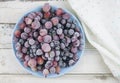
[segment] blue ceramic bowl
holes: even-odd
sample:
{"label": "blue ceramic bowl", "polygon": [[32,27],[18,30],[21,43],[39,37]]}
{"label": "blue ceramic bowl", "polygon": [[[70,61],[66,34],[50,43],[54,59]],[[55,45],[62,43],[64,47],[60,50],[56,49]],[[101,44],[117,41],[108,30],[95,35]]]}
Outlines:
{"label": "blue ceramic bowl", "polygon": [[[50,74],[46,77],[51,77],[49,78],[53,77],[51,78],[56,77],[58,77],[64,75],[66,73],[67,73],[75,67],[78,63],[80,59],[80,58],[82,55],[84,50],[85,44],[85,38],[83,29],[80,21],[71,13],[67,10],[65,9],[63,9],[65,13],[66,12],[70,14],[72,19],[76,20],[76,23],[79,29],[80,29],[80,33],[82,34],[82,37],[80,41],[82,42],[81,47],[82,45],[82,50],[77,53],[77,54],[79,58],[79,60],[76,62],[77,63],[72,66],[66,68],[62,68],[60,74]],[[18,57],[16,57],[16,56],[15,52],[16,54],[15,43],[13,40],[14,36],[14,31],[18,29],[19,22],[20,23],[21,23],[24,17],[25,16],[30,13],[32,12],[39,11],[41,8],[41,6],[38,7],[29,11],[26,12],[28,13],[26,13],[19,19],[14,28],[12,38],[12,45],[14,54],[17,60],[21,65],[24,69],[33,75],[40,77],[44,77],[42,73],[42,72],[33,71],[29,68],[24,67],[23,62],[22,63]],[[57,8],[52,6],[53,9],[55,9]]]}

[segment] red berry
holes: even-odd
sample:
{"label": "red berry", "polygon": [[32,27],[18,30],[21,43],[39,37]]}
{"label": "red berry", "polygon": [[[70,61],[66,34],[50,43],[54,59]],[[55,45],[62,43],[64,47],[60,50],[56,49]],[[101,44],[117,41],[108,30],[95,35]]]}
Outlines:
{"label": "red berry", "polygon": [[26,25],[25,24],[24,22],[23,22],[19,24],[20,29],[24,29]]}
{"label": "red berry", "polygon": [[40,65],[42,65],[44,62],[43,58],[39,57],[37,59],[37,63]]}
{"label": "red berry", "polygon": [[44,18],[47,19],[49,18],[51,14],[49,13],[51,12],[48,12],[44,13]]}
{"label": "red berry", "polygon": [[57,25],[59,22],[59,21],[58,17],[53,17],[51,20],[53,24],[53,25]]}
{"label": "red berry", "polygon": [[41,42],[43,41],[43,37],[42,36],[38,36],[38,41]]}
{"label": "red berry", "polygon": [[16,37],[20,37],[21,33],[20,30],[16,30],[14,34],[15,34]]}
{"label": "red berry", "polygon": [[31,59],[28,61],[28,65],[32,68],[36,67],[37,63],[35,59]]}
{"label": "red berry", "polygon": [[46,43],[45,42],[42,46],[42,50],[45,52],[49,52],[51,49],[50,45]]}
{"label": "red berry", "polygon": [[59,16],[63,13],[63,12],[62,8],[58,8],[56,11],[56,15]]}

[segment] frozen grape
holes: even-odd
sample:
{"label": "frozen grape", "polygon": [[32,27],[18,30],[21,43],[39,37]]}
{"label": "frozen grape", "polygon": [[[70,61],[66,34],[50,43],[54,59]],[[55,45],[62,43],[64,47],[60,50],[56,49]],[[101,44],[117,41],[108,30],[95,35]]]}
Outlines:
{"label": "frozen grape", "polygon": [[50,43],[52,39],[53,38],[49,35],[47,35],[43,37],[44,42],[46,43]]}
{"label": "frozen grape", "polygon": [[46,78],[49,73],[49,70],[48,69],[44,69],[43,72],[43,74]]}
{"label": "frozen grape", "polygon": [[71,16],[67,13],[62,16],[64,19],[69,19],[70,17]]}
{"label": "frozen grape", "polygon": [[37,38],[39,42],[42,42],[43,41],[43,37],[42,36],[38,36],[38,38]]}
{"label": "frozen grape", "polygon": [[80,35],[77,31],[76,33],[75,31],[74,36],[79,37]]}
{"label": "frozen grape", "polygon": [[15,46],[16,50],[20,51],[19,50],[21,49],[21,45],[18,41]]}
{"label": "frozen grape", "polygon": [[53,39],[57,41],[59,40],[59,37],[57,35],[53,35]]}
{"label": "frozen grape", "polygon": [[72,47],[71,50],[72,53],[77,53],[77,49],[78,50],[76,47]]}
{"label": "frozen grape", "polygon": [[73,46],[78,47],[80,45],[80,41],[79,40],[75,40],[77,41],[73,42]]}
{"label": "frozen grape", "polygon": [[61,69],[60,68],[58,65],[56,68],[56,73],[59,74]]}
{"label": "frozen grape", "polygon": [[37,62],[40,66],[41,65],[44,63],[44,60],[40,57],[37,58]]}
{"label": "frozen grape", "polygon": [[62,19],[61,22],[63,25],[66,24],[66,20],[64,19]]}
{"label": "frozen grape", "polygon": [[59,38],[62,39],[64,38],[64,34],[62,33],[63,34],[59,35]]}
{"label": "frozen grape", "polygon": [[74,60],[69,60],[69,66],[73,65],[75,62]]}
{"label": "frozen grape", "polygon": [[51,55],[49,56],[53,58],[55,55],[55,53],[56,52],[52,51],[49,53]]}
{"label": "frozen grape", "polygon": [[61,49],[64,49],[65,48],[65,44],[63,43],[60,44]]}
{"label": "frozen grape", "polygon": [[28,65],[32,68],[36,67],[37,63],[35,59],[31,59],[28,61]]}
{"label": "frozen grape", "polygon": [[29,61],[30,59],[29,55],[26,55],[25,57],[25,61]]}
{"label": "frozen grape", "polygon": [[44,3],[43,10],[45,12],[49,12],[49,11],[51,7],[49,4],[50,3],[46,3],[45,5]]}
{"label": "frozen grape", "polygon": [[52,27],[52,22],[51,21],[47,21],[45,24],[45,28],[47,29],[51,29]]}
{"label": "frozen grape", "polygon": [[51,12],[48,12],[44,13],[44,18],[47,19],[49,18],[51,14],[49,13]]}
{"label": "frozen grape", "polygon": [[32,23],[32,19],[27,17],[25,19],[25,23],[29,25],[30,24]]}
{"label": "frozen grape", "polygon": [[49,69],[50,73],[55,73],[56,71],[55,67],[52,67]]}
{"label": "frozen grape", "polygon": [[60,35],[64,32],[63,31],[60,27],[58,30],[57,28],[57,34]]}
{"label": "frozen grape", "polygon": [[53,25],[57,25],[59,22],[59,21],[58,17],[53,17],[51,20],[53,24]]}
{"label": "frozen grape", "polygon": [[56,56],[59,56],[60,55],[60,51],[55,51]]}
{"label": "frozen grape", "polygon": [[62,8],[58,8],[56,11],[56,15],[59,16],[63,14],[63,12]]}
{"label": "frozen grape", "polygon": [[28,34],[24,32],[22,33],[21,34],[21,38],[23,39],[27,39],[28,35]]}
{"label": "frozen grape", "polygon": [[34,22],[32,22],[32,27],[33,29],[37,29],[41,26],[39,21],[38,20],[34,20]]}
{"label": "frozen grape", "polygon": [[72,29],[71,29],[68,31],[69,35],[73,35],[74,34],[74,30]]}
{"label": "frozen grape", "polygon": [[24,32],[29,33],[31,32],[31,28],[27,27],[25,27],[24,30]]}
{"label": "frozen grape", "polygon": [[31,45],[35,44],[35,40],[31,38],[29,40],[29,44]]}
{"label": "frozen grape", "polygon": [[70,28],[71,26],[70,22],[69,24],[68,22],[66,25],[67,28]]}
{"label": "frozen grape", "polygon": [[45,42],[42,46],[42,50],[45,52],[49,52],[51,49],[50,45],[46,43]]}
{"label": "frozen grape", "polygon": [[40,32],[39,32],[41,36],[44,36],[48,34],[46,33],[48,33],[46,29],[40,29]]}
{"label": "frozen grape", "polygon": [[37,54],[38,56],[43,54],[42,50],[40,49],[39,48],[36,52],[36,56]]}
{"label": "frozen grape", "polygon": [[23,47],[22,50],[23,53],[27,53],[27,48],[25,47]]}
{"label": "frozen grape", "polygon": [[17,51],[16,54],[16,55],[20,60],[23,56],[23,54],[21,52]]}
{"label": "frozen grape", "polygon": [[20,37],[21,33],[20,30],[16,30],[14,34],[16,37]]}
{"label": "frozen grape", "polygon": [[22,23],[19,24],[20,29],[24,29],[26,25],[23,21]]}

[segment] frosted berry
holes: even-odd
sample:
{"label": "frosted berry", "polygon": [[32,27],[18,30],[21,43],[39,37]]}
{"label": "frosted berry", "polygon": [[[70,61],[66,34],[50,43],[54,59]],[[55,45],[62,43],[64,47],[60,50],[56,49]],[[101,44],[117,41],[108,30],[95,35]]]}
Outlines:
{"label": "frosted berry", "polygon": [[51,49],[50,45],[46,43],[45,42],[42,46],[42,50],[45,52],[49,52]]}

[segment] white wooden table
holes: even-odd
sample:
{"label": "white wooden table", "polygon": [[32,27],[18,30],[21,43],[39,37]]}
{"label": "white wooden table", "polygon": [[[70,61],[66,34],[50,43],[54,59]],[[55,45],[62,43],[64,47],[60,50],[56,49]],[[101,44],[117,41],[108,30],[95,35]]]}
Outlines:
{"label": "white wooden table", "polygon": [[[38,2],[22,2],[14,1],[11,1],[7,2],[0,2],[0,83],[33,83],[39,82],[43,83],[52,82],[56,82],[60,83],[64,82],[85,83],[118,83],[117,81],[112,75],[109,70],[104,63],[96,49],[89,44],[87,40],[86,43],[85,51],[78,65],[75,69],[61,77],[57,78],[51,78],[53,79],[47,78],[40,78],[36,77],[25,71],[25,69],[21,67],[15,58],[12,50],[11,43],[11,37],[12,31],[16,22],[21,15],[25,13],[24,12],[39,5],[45,3],[40,1]],[[58,4],[60,5],[55,4],[60,7],[65,7],[69,10],[70,10],[69,6],[64,2],[62,2]],[[54,4],[54,2],[50,3],[53,4]]]}

